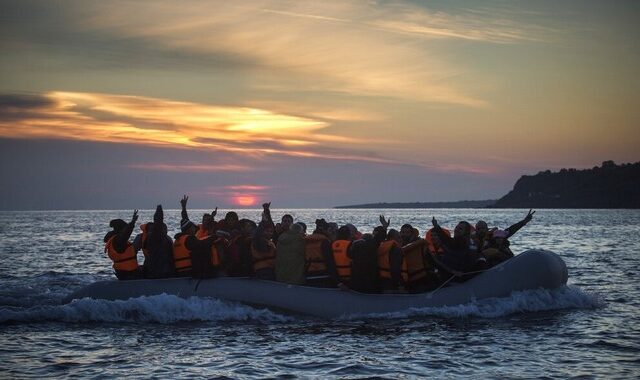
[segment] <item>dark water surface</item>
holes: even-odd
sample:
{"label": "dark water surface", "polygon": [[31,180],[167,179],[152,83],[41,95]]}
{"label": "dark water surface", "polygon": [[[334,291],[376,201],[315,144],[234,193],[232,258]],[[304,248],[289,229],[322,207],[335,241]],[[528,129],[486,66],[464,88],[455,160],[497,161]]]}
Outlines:
{"label": "dark water surface", "polygon": [[[102,254],[102,238],[112,217],[130,218],[130,211],[0,212],[0,377],[22,378],[63,377],[228,377],[232,378],[277,377],[359,378],[363,377],[518,378],[637,378],[640,373],[640,210],[539,210],[532,222],[511,239],[514,252],[543,247],[561,255],[569,268],[569,286],[551,291],[542,290],[514,293],[510,298],[485,300],[454,307],[415,310],[374,318],[327,320],[287,315],[212,299],[184,299],[165,295],[122,301],[80,300],[63,306],[60,300],[75,290],[94,281],[112,278],[109,260]],[[456,221],[486,219],[490,226],[506,227],[526,215],[522,210],[383,210],[396,228],[408,221],[423,232],[435,215],[444,227],[453,227]],[[273,210],[276,219],[286,211],[310,225],[318,217],[342,223],[350,222],[368,232],[377,224],[379,210]],[[179,211],[166,211],[171,233],[177,232]],[[260,212],[247,209],[239,214],[257,220]],[[142,211],[140,221],[151,220],[152,211]],[[202,212],[194,210],[190,212],[195,220]]]}

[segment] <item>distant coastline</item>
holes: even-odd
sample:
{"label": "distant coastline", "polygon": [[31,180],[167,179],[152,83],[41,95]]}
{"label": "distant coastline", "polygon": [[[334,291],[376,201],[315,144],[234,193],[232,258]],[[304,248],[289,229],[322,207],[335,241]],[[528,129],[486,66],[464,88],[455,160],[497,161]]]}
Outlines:
{"label": "distant coastline", "polygon": [[542,209],[549,208],[572,209],[580,208],[589,209],[640,209],[640,162],[616,165],[613,161],[604,161],[600,167],[596,166],[591,169],[562,169],[558,172],[542,171],[534,175],[523,175],[516,182],[513,188],[509,193],[497,200],[460,201],[448,202],[385,202],[340,206],[333,208],[342,209],[391,208],[396,209],[419,208],[533,208]]}
{"label": "distant coastline", "polygon": [[399,209],[410,209],[414,208],[418,209],[441,208],[485,208],[495,204],[496,200],[464,200],[466,201],[442,202],[397,202],[389,203],[385,202],[354,205],[338,206],[333,208],[340,209],[382,209],[386,208]]}

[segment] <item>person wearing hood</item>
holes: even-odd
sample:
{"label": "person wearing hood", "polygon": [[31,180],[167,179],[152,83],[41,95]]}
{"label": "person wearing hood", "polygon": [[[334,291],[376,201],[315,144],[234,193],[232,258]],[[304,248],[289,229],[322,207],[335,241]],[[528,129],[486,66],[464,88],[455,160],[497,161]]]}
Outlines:
{"label": "person wearing hood", "polygon": [[328,232],[329,224],[323,219],[316,219],[316,228],[312,234],[305,237],[305,250],[304,254],[306,263],[305,270],[306,284],[310,286],[327,287],[336,287],[339,281],[330,241],[328,237]]}
{"label": "person wearing hood", "polygon": [[173,277],[175,272],[173,256],[173,241],[167,234],[167,227],[163,220],[164,216],[162,206],[158,205],[154,214],[154,218],[151,228],[148,228],[148,234],[146,238],[142,243],[142,248],[146,253],[144,267],[145,278],[156,279]]}
{"label": "person wearing hood", "polygon": [[278,239],[277,250],[275,262],[275,267],[276,281],[290,284],[301,285],[305,285],[305,242],[302,225],[295,223],[288,227],[285,231],[281,233]]}
{"label": "person wearing hood", "polygon": [[349,248],[348,255],[351,260],[351,278],[349,284],[349,288],[362,293],[377,293],[380,288],[378,279],[379,279],[378,257],[377,252],[379,246],[386,239],[386,228],[379,226],[374,229],[373,234],[364,234],[362,239],[354,241]]}
{"label": "person wearing hood", "polygon": [[129,240],[138,218],[138,210],[134,210],[131,221],[128,223],[121,219],[114,219],[110,221],[110,227],[113,229],[107,233],[104,238],[105,246],[104,250],[113,262],[113,266],[116,276],[119,280],[130,280],[142,278],[142,272],[137,261],[137,252]]}

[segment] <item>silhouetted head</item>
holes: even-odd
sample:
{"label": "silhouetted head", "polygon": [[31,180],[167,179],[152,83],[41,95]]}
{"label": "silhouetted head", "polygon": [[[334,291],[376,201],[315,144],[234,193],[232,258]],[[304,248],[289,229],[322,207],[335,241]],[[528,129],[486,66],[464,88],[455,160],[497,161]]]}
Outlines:
{"label": "silhouetted head", "polygon": [[233,211],[230,211],[226,213],[225,218],[225,223],[229,228],[230,229],[235,227],[238,222],[238,217],[237,213]]}
{"label": "silhouetted head", "polygon": [[413,240],[414,233],[413,230],[413,226],[409,224],[403,224],[400,230],[400,234],[403,244],[405,245],[409,243]]}
{"label": "silhouetted head", "polygon": [[113,230],[116,234],[123,230],[127,225],[127,224],[124,220],[120,219],[114,219],[110,221],[109,225]]}
{"label": "silhouetted head", "polygon": [[402,239],[400,233],[400,232],[394,229],[390,229],[387,234],[387,240],[391,240],[395,241],[400,244],[402,243]]}
{"label": "silhouetted head", "polygon": [[379,243],[385,240],[386,238],[387,233],[386,228],[381,226],[378,226],[374,228],[373,233],[373,238]]}
{"label": "silhouetted head", "polygon": [[313,232],[321,233],[326,235],[329,226],[325,219],[316,219],[315,223],[316,225],[315,231]]}
{"label": "silhouetted head", "polygon": [[294,219],[293,218],[290,214],[286,214],[282,216],[281,221],[281,228],[284,230],[288,230],[293,223]]}
{"label": "silhouetted head", "polygon": [[290,228],[290,231],[295,233],[298,234],[304,234],[305,228],[299,223],[293,223]]}
{"label": "silhouetted head", "polygon": [[458,223],[454,229],[454,238],[457,239],[464,238],[468,239],[470,236],[471,230],[471,226],[468,222],[464,221],[462,221]]}
{"label": "silhouetted head", "polygon": [[475,226],[476,231],[476,235],[483,237],[487,234],[488,230],[488,226],[486,222],[482,220],[481,220],[477,222]]}
{"label": "silhouetted head", "polygon": [[207,213],[204,213],[202,217],[202,225],[206,228],[208,228],[212,220],[212,218],[211,214]]}
{"label": "silhouetted head", "polygon": [[180,227],[182,232],[191,235],[195,235],[198,229],[198,227],[192,222],[188,220],[183,220],[181,223]]}
{"label": "silhouetted head", "polygon": [[339,240],[352,240],[352,235],[351,231],[348,226],[347,227],[346,225],[339,228],[336,233],[336,239]]}
{"label": "silhouetted head", "polygon": [[240,219],[238,223],[241,233],[246,236],[252,236],[254,232],[257,227],[256,223],[254,221],[247,219]]}

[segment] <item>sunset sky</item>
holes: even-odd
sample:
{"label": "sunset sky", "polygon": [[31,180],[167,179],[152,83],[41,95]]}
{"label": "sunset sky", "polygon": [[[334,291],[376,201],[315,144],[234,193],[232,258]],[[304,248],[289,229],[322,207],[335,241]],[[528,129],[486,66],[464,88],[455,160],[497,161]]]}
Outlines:
{"label": "sunset sky", "polygon": [[158,202],[175,209],[182,194],[189,194],[191,208],[252,207],[270,199],[275,207],[320,207],[373,202],[497,199],[508,192],[521,175],[566,167],[589,168],[611,159],[619,163],[640,161],[640,2],[636,1],[170,1],[19,1],[0,1],[0,209],[153,208]]}

